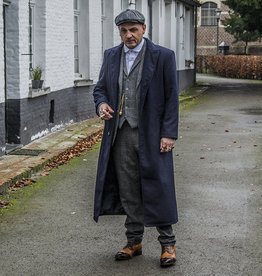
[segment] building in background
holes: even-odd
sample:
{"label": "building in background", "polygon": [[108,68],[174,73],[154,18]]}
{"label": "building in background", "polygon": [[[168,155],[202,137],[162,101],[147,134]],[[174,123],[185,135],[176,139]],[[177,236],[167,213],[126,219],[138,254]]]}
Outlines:
{"label": "building in background", "polygon": [[[198,1],[194,0],[65,0],[0,0],[0,143],[0,155],[4,155],[8,148],[26,144],[47,134],[67,125],[96,116],[93,101],[92,92],[99,75],[104,50],[117,45],[121,42],[117,28],[114,23],[114,17],[127,8],[140,10],[145,16],[147,27],[146,36],[156,43],[170,48],[176,52],[177,65],[179,80],[179,89],[182,91],[192,86],[195,80],[195,18]],[[42,76],[43,84],[42,88],[32,90],[32,70],[38,66],[42,67],[43,72]]]}
{"label": "building in background", "polygon": [[[229,53],[236,54],[244,54],[245,43],[243,42],[233,43],[234,37],[230,34],[226,32],[224,27],[221,21],[227,17],[229,13],[229,7],[224,4],[221,0],[211,0],[213,1],[206,0],[202,0],[201,3],[201,7],[198,8],[197,29],[197,55],[217,55],[217,32],[218,34],[218,45],[225,41],[229,46]],[[262,43],[259,41],[255,42],[248,42],[248,54],[258,55],[262,55]],[[216,16],[216,9],[219,8],[221,12],[221,16],[218,22]],[[217,21],[219,24],[217,29]]]}

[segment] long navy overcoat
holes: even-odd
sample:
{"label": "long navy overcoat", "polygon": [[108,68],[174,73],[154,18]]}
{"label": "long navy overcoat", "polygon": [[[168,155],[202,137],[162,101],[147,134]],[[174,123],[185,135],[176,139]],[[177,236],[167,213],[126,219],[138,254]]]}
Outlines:
{"label": "long navy overcoat", "polygon": [[[177,138],[178,134],[178,103],[179,105],[175,57],[174,52],[166,48],[153,44],[150,40],[146,39],[147,45],[144,62],[141,84],[140,106],[139,117],[139,153],[141,180],[142,194],[144,210],[144,222],[145,226],[163,226],[173,224],[177,222],[177,209],[174,182],[174,176],[172,152],[160,153],[160,141],[161,137]],[[121,204],[118,191],[118,180],[116,176],[111,154],[112,141],[116,116],[105,122],[104,132],[99,157],[96,182],[94,212],[94,220],[98,222],[98,217],[102,215],[125,214]],[[97,108],[100,103],[104,102],[109,104],[116,113],[117,111],[117,102],[119,90],[118,83],[120,64],[120,58],[123,44],[105,51],[103,64],[101,70],[98,82],[94,90],[94,100]]]}

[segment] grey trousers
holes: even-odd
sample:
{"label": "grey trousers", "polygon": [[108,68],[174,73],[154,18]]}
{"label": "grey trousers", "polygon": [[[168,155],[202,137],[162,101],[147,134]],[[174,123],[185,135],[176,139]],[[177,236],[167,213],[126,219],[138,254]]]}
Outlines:
{"label": "grey trousers", "polygon": [[[139,156],[138,152],[139,148],[138,137],[138,128],[131,128],[126,121],[118,132],[113,147],[113,157],[119,184],[120,199],[127,216],[125,223],[126,231],[127,241],[131,243],[139,243],[142,241],[144,230],[144,222],[142,198],[139,167]],[[163,227],[156,227],[159,234],[158,240],[163,245],[175,245],[175,236],[171,224]]]}

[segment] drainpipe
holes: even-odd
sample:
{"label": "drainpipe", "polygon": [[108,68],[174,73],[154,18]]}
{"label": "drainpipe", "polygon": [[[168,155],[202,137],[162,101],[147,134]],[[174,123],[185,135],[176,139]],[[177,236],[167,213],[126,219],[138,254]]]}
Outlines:
{"label": "drainpipe", "polygon": [[195,54],[194,59],[194,83],[196,83],[196,68],[197,52],[197,8],[199,7],[195,6],[194,9],[195,22],[194,25],[195,23],[194,30],[195,35],[194,46],[194,56]]}
{"label": "drainpipe", "polygon": [[149,12],[149,26],[148,37],[151,41],[152,39],[152,32],[153,28],[152,23],[152,1],[154,0],[148,0]]}

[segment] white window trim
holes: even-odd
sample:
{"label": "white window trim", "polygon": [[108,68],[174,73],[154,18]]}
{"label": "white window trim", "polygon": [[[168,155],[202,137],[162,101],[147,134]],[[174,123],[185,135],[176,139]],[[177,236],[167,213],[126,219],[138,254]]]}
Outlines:
{"label": "white window trim", "polygon": [[78,27],[77,25],[78,40],[77,38],[78,44],[75,44],[75,23],[74,26],[74,75],[76,79],[78,79],[82,77],[82,74],[79,72],[75,72],[75,63],[76,59],[75,52],[75,46],[77,46],[78,50],[78,59],[77,57],[78,63],[78,71],[80,70],[79,63],[79,18],[80,14],[79,5],[79,1],[77,0],[77,5],[78,9],[76,11],[74,8],[74,20],[76,16],[78,17],[77,21]]}

